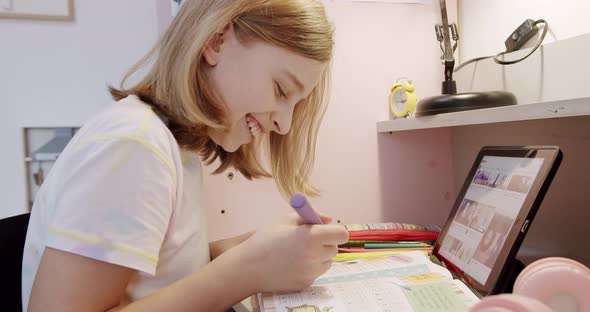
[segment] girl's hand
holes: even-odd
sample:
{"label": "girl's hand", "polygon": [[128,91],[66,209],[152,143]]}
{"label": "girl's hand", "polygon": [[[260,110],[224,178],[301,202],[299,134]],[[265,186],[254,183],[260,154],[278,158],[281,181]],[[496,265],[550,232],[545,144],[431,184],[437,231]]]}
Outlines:
{"label": "girl's hand", "polygon": [[[238,264],[249,273],[253,288],[258,292],[297,291],[309,287],[317,277],[327,271],[331,265],[331,260],[337,253],[338,245],[346,243],[349,237],[348,232],[343,225],[324,224],[320,225],[306,225],[294,212],[281,223],[260,229],[251,237],[243,243],[228,252],[239,260]],[[327,216],[321,215],[322,220],[326,223],[332,219]]]}

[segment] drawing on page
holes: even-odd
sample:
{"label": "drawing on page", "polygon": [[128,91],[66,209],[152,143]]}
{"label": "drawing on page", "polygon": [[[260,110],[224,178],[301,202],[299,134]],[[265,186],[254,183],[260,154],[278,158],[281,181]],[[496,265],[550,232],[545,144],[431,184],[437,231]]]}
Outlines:
{"label": "drawing on page", "polygon": [[294,307],[287,307],[288,312],[327,312],[331,311],[334,307],[324,307],[320,309],[320,308],[314,305],[309,305],[305,304],[300,306]]}

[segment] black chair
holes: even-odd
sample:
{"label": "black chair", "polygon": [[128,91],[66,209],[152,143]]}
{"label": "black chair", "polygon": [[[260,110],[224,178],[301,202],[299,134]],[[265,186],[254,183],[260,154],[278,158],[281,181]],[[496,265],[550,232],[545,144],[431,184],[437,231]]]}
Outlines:
{"label": "black chair", "polygon": [[0,268],[2,268],[3,273],[0,277],[2,288],[0,292],[0,310],[5,311],[22,311],[21,284],[21,276],[23,253],[30,213],[20,215],[0,220]]}

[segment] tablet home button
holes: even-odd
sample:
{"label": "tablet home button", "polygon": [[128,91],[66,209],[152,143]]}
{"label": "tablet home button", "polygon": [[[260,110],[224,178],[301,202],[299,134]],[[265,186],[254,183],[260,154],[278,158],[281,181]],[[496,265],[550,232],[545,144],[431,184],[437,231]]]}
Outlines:
{"label": "tablet home button", "polygon": [[525,233],[528,227],[529,223],[529,219],[525,220],[525,221],[521,229],[521,233]]}

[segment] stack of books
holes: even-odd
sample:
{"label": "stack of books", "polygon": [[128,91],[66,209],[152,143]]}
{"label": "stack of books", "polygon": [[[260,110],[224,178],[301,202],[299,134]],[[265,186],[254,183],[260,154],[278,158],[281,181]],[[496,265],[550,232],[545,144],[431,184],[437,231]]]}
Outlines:
{"label": "stack of books", "polygon": [[349,232],[349,240],[346,244],[339,246],[339,252],[343,253],[360,252],[389,251],[397,251],[401,252],[408,251],[424,251],[431,252],[434,241],[435,242],[441,229],[436,226],[426,226],[411,224],[389,222],[391,223],[353,224],[345,225]]}

